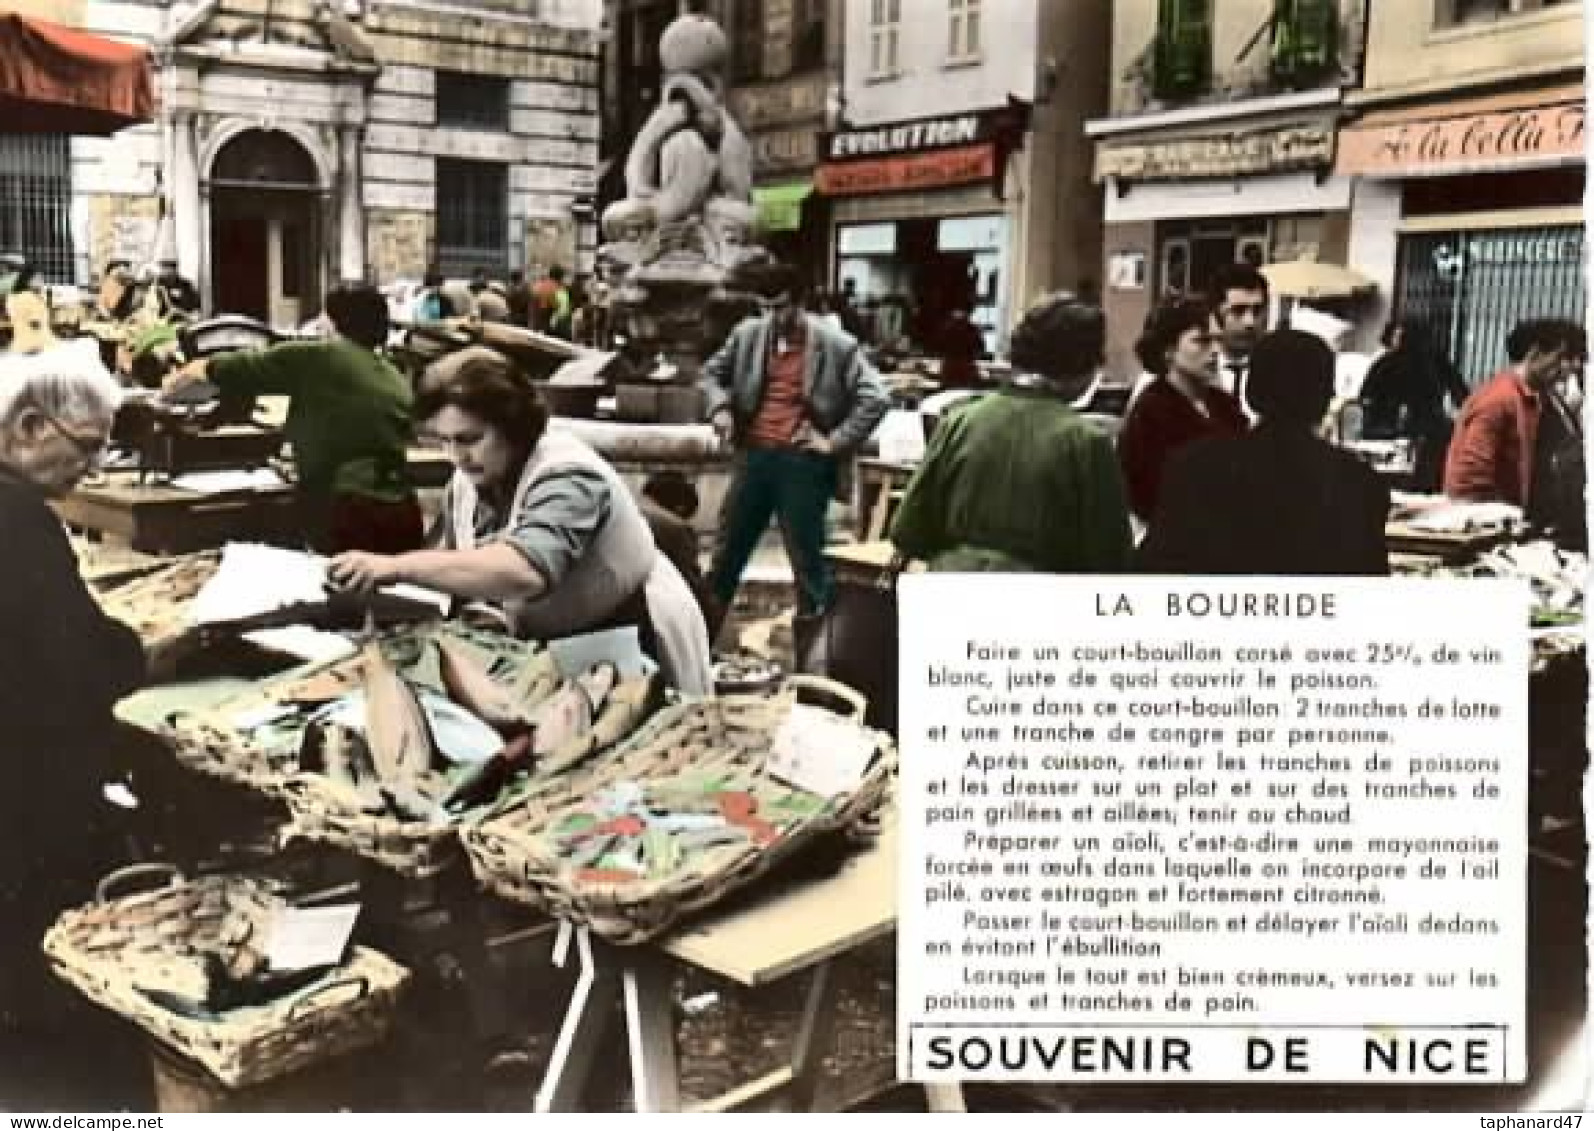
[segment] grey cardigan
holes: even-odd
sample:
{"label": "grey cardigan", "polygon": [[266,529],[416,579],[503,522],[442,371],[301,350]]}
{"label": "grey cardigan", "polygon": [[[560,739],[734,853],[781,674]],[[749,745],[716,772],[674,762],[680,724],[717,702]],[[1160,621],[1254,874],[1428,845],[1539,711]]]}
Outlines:
{"label": "grey cardigan", "polygon": [[[805,314],[807,333],[804,378],[804,398],[808,420],[830,439],[835,455],[846,456],[856,451],[870,436],[890,406],[889,394],[855,338]],[[709,417],[724,407],[730,407],[739,437],[757,414],[764,392],[772,317],[766,314],[744,320],[731,333],[723,345],[704,365],[703,380]]]}

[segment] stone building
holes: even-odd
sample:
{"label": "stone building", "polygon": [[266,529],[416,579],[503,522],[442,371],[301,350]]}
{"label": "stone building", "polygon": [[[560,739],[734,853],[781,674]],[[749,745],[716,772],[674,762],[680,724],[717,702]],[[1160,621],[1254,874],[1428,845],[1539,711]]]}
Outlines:
{"label": "stone building", "polygon": [[1484,379],[1504,364],[1504,339],[1517,320],[1533,316],[1584,317],[1587,298],[1585,271],[1584,4],[1560,0],[1445,0],[1408,13],[1386,3],[1371,9],[1364,83],[1346,98],[1354,117],[1339,136],[1337,171],[1356,179],[1349,234],[1351,262],[1380,283],[1381,311],[1412,320],[1424,329],[1472,383]]}
{"label": "stone building", "polygon": [[[1344,92],[1357,84],[1365,26],[1366,0],[1115,0],[1111,48],[1112,94],[1110,113],[1086,125],[1096,144],[1096,177],[1104,187],[1104,297],[1110,330],[1109,366],[1122,377],[1139,372],[1131,348],[1156,297],[1169,292],[1204,292],[1222,266],[1238,260],[1261,264],[1308,257],[1343,264],[1347,252],[1352,179],[1333,175],[1335,139]],[[1397,20],[1425,3],[1380,4]]]}
{"label": "stone building", "polygon": [[173,5],[166,0],[82,0],[35,13],[111,36],[150,43],[158,62],[159,122],[102,139],[23,139],[0,134],[0,165],[63,162],[69,176],[52,178],[53,205],[71,214],[44,257],[50,274],[86,282],[114,258],[142,262],[171,254],[197,284],[208,309],[252,313],[291,326],[316,311],[323,291],[340,279],[417,280],[432,261],[453,277],[559,264],[588,271],[596,241],[593,212],[598,131],[599,0],[219,0]]}
{"label": "stone building", "polygon": [[1100,281],[1101,194],[1091,181],[1090,147],[1081,134],[1084,120],[1105,112],[1111,3],[1106,0],[873,0],[842,5],[842,70],[833,129],[823,137],[816,182],[828,205],[830,229],[827,241],[834,285],[869,303],[875,340],[910,339],[922,347],[932,344],[952,307],[968,303],[992,353],[1001,352],[1011,325],[1035,296],[1057,287],[1093,289]]}

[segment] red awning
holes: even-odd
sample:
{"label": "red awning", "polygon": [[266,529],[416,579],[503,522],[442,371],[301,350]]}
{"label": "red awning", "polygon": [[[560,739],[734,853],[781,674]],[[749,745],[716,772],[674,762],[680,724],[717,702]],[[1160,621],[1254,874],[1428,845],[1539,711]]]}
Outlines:
{"label": "red awning", "polygon": [[154,86],[149,52],[142,46],[126,44],[29,17],[0,14],[0,132],[107,135],[130,125],[152,120],[155,109]]}

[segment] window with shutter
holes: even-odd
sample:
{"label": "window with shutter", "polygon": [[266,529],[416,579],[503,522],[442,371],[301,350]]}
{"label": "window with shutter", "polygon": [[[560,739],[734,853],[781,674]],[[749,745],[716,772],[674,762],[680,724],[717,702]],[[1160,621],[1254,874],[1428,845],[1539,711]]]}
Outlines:
{"label": "window with shutter", "polygon": [[1191,98],[1210,90],[1212,71],[1211,0],[1159,0],[1153,79],[1153,93],[1158,100],[1171,101]]}
{"label": "window with shutter", "polygon": [[1317,85],[1337,77],[1339,66],[1339,14],[1336,0],[1275,0],[1270,71],[1274,81],[1282,86],[1299,89]]}
{"label": "window with shutter", "polygon": [[981,0],[948,0],[949,21],[947,59],[950,64],[977,61],[981,54]]}

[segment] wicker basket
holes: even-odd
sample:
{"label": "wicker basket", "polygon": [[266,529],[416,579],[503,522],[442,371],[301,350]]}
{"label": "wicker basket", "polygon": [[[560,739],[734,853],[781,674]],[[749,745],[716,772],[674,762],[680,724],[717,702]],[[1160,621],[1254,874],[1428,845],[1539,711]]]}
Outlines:
{"label": "wicker basket", "polygon": [[[43,948],[57,974],[94,1002],[137,1024],[160,1042],[210,1071],[226,1086],[237,1088],[279,1078],[335,1056],[377,1043],[386,1035],[409,975],[405,969],[377,952],[355,947],[341,967],[318,982],[280,1000],[217,1014],[213,1019],[185,1015],[157,1005],[143,990],[160,990],[187,998],[203,998],[202,954],[235,949],[263,933],[267,915],[287,904],[264,883],[246,878],[215,876],[183,881],[174,870],[139,865],[106,878],[97,904],[64,913],[45,936]],[[166,886],[113,898],[114,885],[156,873]]]}
{"label": "wicker basket", "polygon": [[[241,695],[201,712],[173,714],[157,729],[182,764],[193,771],[238,784],[268,796],[283,797],[287,781],[298,772],[298,753],[306,718],[290,718],[280,725],[244,733],[236,721],[251,712],[293,699],[297,692],[313,681],[344,680],[350,689],[358,686],[357,657],[348,658],[301,667],[265,681]],[[413,627],[394,629],[382,635],[382,648],[408,678],[420,686],[439,692],[442,684],[427,642],[435,635],[444,634],[471,647],[486,662],[495,663],[500,659],[553,666],[552,656],[528,643],[453,622],[417,629]]]}
{"label": "wicker basket", "polygon": [[500,896],[547,910],[557,917],[585,925],[609,941],[624,945],[642,944],[670,930],[684,916],[714,903],[755,880],[825,834],[853,828],[870,815],[887,796],[896,765],[895,745],[884,733],[867,731],[876,751],[861,781],[850,793],[825,801],[806,795],[811,805],[767,823],[768,834],[708,848],[695,861],[682,857],[659,875],[626,877],[575,866],[566,854],[565,827],[593,816],[594,796],[607,788],[631,781],[645,791],[664,791],[715,776],[744,784],[766,797],[801,793],[779,784],[764,771],[774,736],[799,694],[819,692],[844,702],[856,726],[864,708],[859,696],[838,684],[801,676],[777,696],[710,699],[679,704],[660,713],[625,744],[588,771],[534,793],[515,806],[462,830],[462,840],[478,880]]}
{"label": "wicker basket", "polygon": [[[464,861],[459,837],[461,827],[489,812],[495,812],[521,795],[546,789],[549,783],[571,773],[594,756],[627,738],[654,708],[658,685],[655,677],[643,677],[621,683],[611,695],[590,731],[539,760],[532,774],[520,786],[487,809],[445,821],[402,820],[394,816],[367,812],[359,795],[321,774],[298,774],[281,782],[279,789],[293,816],[286,835],[334,845],[409,877],[420,879],[433,877]],[[451,782],[442,774],[430,772],[417,784],[416,793],[433,800],[446,796]]]}
{"label": "wicker basket", "polygon": [[107,614],[132,628],[148,650],[179,640],[193,630],[187,614],[190,604],[219,568],[221,556],[219,551],[205,551],[178,557],[134,580],[107,593],[100,598],[101,606]]}

